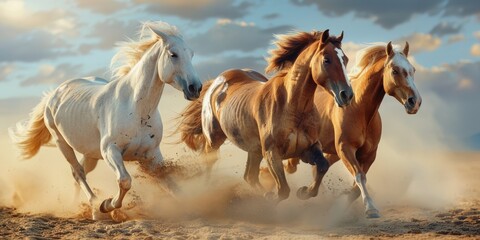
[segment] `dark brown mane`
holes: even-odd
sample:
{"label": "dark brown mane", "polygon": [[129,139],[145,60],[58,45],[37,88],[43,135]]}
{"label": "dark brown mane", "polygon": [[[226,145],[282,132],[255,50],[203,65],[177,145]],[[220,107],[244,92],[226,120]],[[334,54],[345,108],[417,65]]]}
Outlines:
{"label": "dark brown mane", "polygon": [[[277,40],[273,43],[278,47],[276,49],[270,50],[270,57],[266,59],[268,64],[266,68],[266,73],[270,73],[276,71],[280,71],[288,68],[294,63],[296,59],[302,51],[313,43],[320,39],[322,32],[318,31],[311,32],[298,32],[286,35],[276,35]],[[334,36],[330,36],[328,40],[336,46],[340,48],[342,43]]]}

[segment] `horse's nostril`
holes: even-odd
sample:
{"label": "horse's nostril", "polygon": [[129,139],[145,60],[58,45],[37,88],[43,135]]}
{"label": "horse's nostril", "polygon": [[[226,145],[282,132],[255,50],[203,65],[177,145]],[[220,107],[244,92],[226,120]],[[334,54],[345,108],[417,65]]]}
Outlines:
{"label": "horse's nostril", "polygon": [[347,100],[348,98],[346,91],[342,90],[341,92],[340,90],[340,96],[342,100]]}
{"label": "horse's nostril", "polygon": [[195,86],[194,88],[193,84],[189,84],[191,85],[188,85],[188,90],[190,93],[194,93],[195,91]]}
{"label": "horse's nostril", "polygon": [[408,104],[412,106],[415,105],[415,101],[416,102],[414,97],[409,97],[407,101],[408,101]]}
{"label": "horse's nostril", "polygon": [[200,87],[198,89],[198,93],[200,93],[202,89],[202,86],[204,85],[200,85]]}

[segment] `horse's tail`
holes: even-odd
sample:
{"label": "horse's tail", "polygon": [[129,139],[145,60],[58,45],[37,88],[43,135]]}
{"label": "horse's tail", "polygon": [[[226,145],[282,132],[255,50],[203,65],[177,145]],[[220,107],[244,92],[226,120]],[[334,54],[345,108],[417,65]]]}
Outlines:
{"label": "horse's tail", "polygon": [[190,103],[184,110],[179,117],[180,121],[176,132],[180,132],[181,136],[181,140],[191,149],[195,151],[199,151],[204,149],[207,143],[207,139],[203,133],[202,126],[202,104],[204,96],[207,91],[211,85],[212,81],[208,81],[203,84],[202,90],[198,99],[191,101]]}
{"label": "horse's tail", "polygon": [[17,123],[16,128],[9,128],[9,134],[11,139],[19,148],[21,152],[21,156],[25,159],[28,159],[36,155],[39,150],[41,146],[47,144],[51,139],[51,135],[45,124],[44,119],[44,115],[47,102],[51,94],[46,94],[41,100],[41,102],[36,106],[34,108],[30,114],[30,119],[28,120]]}

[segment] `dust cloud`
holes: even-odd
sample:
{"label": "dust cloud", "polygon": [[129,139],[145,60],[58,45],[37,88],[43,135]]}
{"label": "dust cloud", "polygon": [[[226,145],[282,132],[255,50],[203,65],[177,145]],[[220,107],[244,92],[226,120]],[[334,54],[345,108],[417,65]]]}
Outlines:
{"label": "dust cloud", "polygon": [[[181,193],[174,199],[161,188],[156,180],[147,176],[140,171],[135,163],[127,163],[127,168],[133,179],[132,188],[128,193],[121,211],[131,219],[190,219],[200,217],[246,220],[256,222],[267,222],[286,223],[297,222],[316,225],[338,213],[332,210],[332,206],[339,201],[340,194],[352,186],[353,180],[341,161],[332,166],[324,180],[318,197],[304,201],[298,200],[295,195],[296,190],[312,181],[310,166],[302,163],[297,173],[287,176],[292,192],[289,199],[276,206],[263,198],[261,193],[251,189],[243,180],[243,174],[246,162],[246,153],[229,143],[221,148],[220,159],[213,169],[212,179],[208,182],[202,173],[203,167],[198,156],[188,150],[181,144],[169,144],[176,141],[178,136],[174,135],[162,140],[161,149],[168,162],[178,169],[173,175],[181,189]],[[466,195],[464,186],[472,176],[466,176],[459,172],[457,164],[469,164],[456,157],[449,145],[444,144],[445,132],[436,120],[435,112],[442,106],[442,102],[419,89],[423,96],[425,102],[417,115],[407,115],[401,104],[387,96],[381,108],[382,119],[384,124],[382,138],[377,157],[375,162],[367,175],[369,190],[380,211],[391,206],[417,206],[431,208],[446,208]],[[5,116],[0,123],[1,131],[0,144],[2,152],[0,172],[0,205],[14,207],[20,212],[41,213],[49,213],[58,216],[75,216],[88,217],[90,210],[83,192],[78,192],[68,164],[57,148],[43,147],[37,156],[29,160],[19,160],[15,148],[7,137],[7,128],[28,116],[28,111]],[[164,136],[170,135],[176,124],[175,119],[187,103],[179,93],[167,87],[160,103],[160,109],[165,129]],[[101,160],[96,169],[86,178],[99,199],[104,199],[112,196],[118,192],[114,174]],[[340,210],[356,217],[363,217],[363,205],[360,198],[350,208]]]}

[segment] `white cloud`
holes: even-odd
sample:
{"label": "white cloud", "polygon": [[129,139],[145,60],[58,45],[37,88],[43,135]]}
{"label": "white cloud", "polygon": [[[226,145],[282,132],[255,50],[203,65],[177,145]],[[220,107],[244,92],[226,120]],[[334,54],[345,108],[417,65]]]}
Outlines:
{"label": "white cloud", "polygon": [[79,7],[91,10],[93,12],[104,14],[110,14],[125,8],[127,7],[127,4],[123,2],[115,0],[100,0],[102,1],[94,0],[76,0],[75,2]]}
{"label": "white cloud", "polygon": [[52,9],[41,11],[35,11],[30,10],[23,0],[9,0],[0,2],[0,25],[3,25],[18,32],[23,33],[30,31],[33,29],[39,29],[54,34],[67,34],[74,35],[76,32],[76,26],[74,14],[61,9]]}
{"label": "white cloud", "polygon": [[414,33],[406,37],[401,38],[397,41],[399,41],[403,42],[408,41],[410,46],[410,53],[413,54],[426,51],[433,51],[437,49],[441,46],[441,39],[430,34],[420,33]]}
{"label": "white cloud", "polygon": [[79,49],[81,53],[87,53],[94,49],[111,49],[115,47],[115,43],[120,41],[124,41],[128,38],[134,38],[135,33],[139,27],[140,23],[136,21],[124,22],[114,19],[108,19],[101,22],[97,22],[94,26],[92,31],[86,36],[98,39],[98,42],[93,44],[87,44],[81,45]]}
{"label": "white cloud", "polygon": [[37,73],[21,82],[21,86],[25,86],[43,84],[55,84],[57,85],[65,81],[79,76],[79,70],[83,67],[79,64],[73,65],[66,63],[55,66],[49,64],[45,64],[40,66]]}
{"label": "white cloud", "polygon": [[478,43],[474,44],[473,44],[470,50],[471,55],[476,56],[480,56],[480,44]]}
{"label": "white cloud", "polygon": [[479,39],[480,41],[480,31],[477,31],[473,33],[474,37],[476,37],[478,41]]}
{"label": "white cloud", "polygon": [[194,1],[186,0],[164,0],[160,1],[156,0],[135,0],[135,4],[145,4],[146,6],[145,10],[153,13],[165,15],[174,15],[183,18],[193,20],[201,20],[211,18],[222,18],[237,19],[243,17],[247,14],[248,10],[253,4],[249,2],[245,1],[237,3],[233,0],[198,0]]}
{"label": "white cloud", "polygon": [[273,34],[286,32],[292,28],[289,26],[279,26],[271,28],[265,28],[257,27],[254,23],[250,23],[239,21],[232,21],[228,19],[220,19],[214,27],[203,33],[197,35],[191,38],[187,41],[195,52],[206,55],[217,54],[225,51],[234,50],[250,52],[260,48],[267,48],[273,38]]}
{"label": "white cloud", "polygon": [[0,64],[0,81],[2,81],[6,80],[11,73],[15,70],[16,66],[13,64]]}
{"label": "white cloud", "polygon": [[448,42],[449,44],[459,42],[464,40],[465,38],[466,37],[462,34],[454,34],[456,35],[452,35],[448,38]]}

